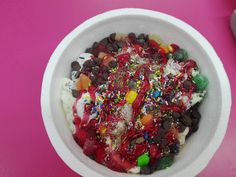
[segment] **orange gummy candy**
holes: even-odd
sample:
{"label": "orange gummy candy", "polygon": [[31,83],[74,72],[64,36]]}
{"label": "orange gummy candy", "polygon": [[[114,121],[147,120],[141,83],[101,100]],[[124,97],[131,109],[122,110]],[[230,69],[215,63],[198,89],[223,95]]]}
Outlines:
{"label": "orange gummy candy", "polygon": [[91,84],[91,79],[90,81],[89,77],[84,74],[81,73],[76,83],[76,88],[78,91],[81,90],[87,90]]}

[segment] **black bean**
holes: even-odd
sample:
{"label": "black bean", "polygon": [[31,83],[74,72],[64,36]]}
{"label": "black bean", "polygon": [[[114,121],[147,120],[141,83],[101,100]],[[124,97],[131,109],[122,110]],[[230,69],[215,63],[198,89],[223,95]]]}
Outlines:
{"label": "black bean", "polygon": [[145,167],[141,167],[140,172],[142,174],[151,174],[151,170],[150,166],[143,166]]}
{"label": "black bean", "polygon": [[74,61],[71,63],[71,67],[72,71],[79,71],[81,68],[80,64],[78,63],[80,62]]}
{"label": "black bean", "polygon": [[117,67],[117,61],[112,60],[112,62],[111,60],[108,64],[110,68],[114,68]]}

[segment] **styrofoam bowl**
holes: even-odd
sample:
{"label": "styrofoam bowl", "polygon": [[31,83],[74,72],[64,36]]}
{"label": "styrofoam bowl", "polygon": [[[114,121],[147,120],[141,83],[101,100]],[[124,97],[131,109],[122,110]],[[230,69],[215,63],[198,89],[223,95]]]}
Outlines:
{"label": "styrofoam bowl", "polygon": [[169,176],[174,177],[189,177],[194,176],[200,172],[208,163],[219,146],[222,141],[226,131],[231,105],[231,92],[229,82],[223,66],[215,51],[209,43],[200,33],[184,22],[169,15],[149,10],[139,9],[117,9],[96,16],[86,21],[80,25],[65,37],[57,47],[50,59],[43,77],[41,100],[41,104],[43,119],[50,141],[58,154],[65,163],[73,170],[79,174],[85,176],[97,176],[95,177],[106,176],[129,177],[134,175],[115,172],[97,163],[84,155],[81,148],[76,144],[68,127],[62,108],[60,100],[60,82],[63,77],[69,77],[70,69],[70,63],[76,58],[88,47],[92,45],[94,41],[98,41],[114,32],[126,33],[133,32],[138,33],[159,34],[166,43],[176,43],[189,52],[190,57],[197,61],[203,75],[207,76],[209,80],[208,94],[200,109],[202,116],[199,130],[188,139],[185,146],[178,156],[173,165],[168,169],[156,172],[149,176],[165,177]]}

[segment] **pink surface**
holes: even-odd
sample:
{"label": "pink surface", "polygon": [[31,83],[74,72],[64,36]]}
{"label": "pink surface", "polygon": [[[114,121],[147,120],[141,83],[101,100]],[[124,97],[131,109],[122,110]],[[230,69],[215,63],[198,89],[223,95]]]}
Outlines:
{"label": "pink surface", "polygon": [[236,81],[235,77],[236,73],[236,40],[234,40],[229,27],[229,16],[236,7],[236,1],[232,0],[164,0],[160,1],[156,0],[94,0],[87,1],[71,0],[43,0],[39,1],[25,0],[0,0],[0,64],[1,68],[0,73],[2,81],[0,96],[0,160],[0,177],[54,177],[63,176],[72,177],[78,175],[69,169],[57,155],[50,143],[44,128],[40,111],[40,92],[43,73],[50,56],[61,39],[73,29],[85,20],[99,13],[116,8],[129,7],[135,7],[151,9],[167,13],[183,20],[191,25],[203,34],[211,43],[222,60],[230,80],[232,92],[233,101],[231,114],[227,133],[223,143],[207,167],[197,177],[206,177],[210,176],[219,177],[223,176],[230,177],[236,177],[236,164],[235,160],[236,144]]}

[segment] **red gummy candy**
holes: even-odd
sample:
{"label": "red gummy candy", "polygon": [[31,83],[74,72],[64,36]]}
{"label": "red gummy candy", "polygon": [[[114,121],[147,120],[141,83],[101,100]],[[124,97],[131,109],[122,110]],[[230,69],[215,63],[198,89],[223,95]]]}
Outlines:
{"label": "red gummy candy", "polygon": [[158,50],[159,50],[159,46],[157,42],[153,40],[149,40],[149,42],[150,46]]}
{"label": "red gummy candy", "polygon": [[105,158],[105,154],[106,156],[104,147],[101,147],[96,150],[96,155],[95,159],[98,163],[102,164],[106,163],[104,162]]}
{"label": "red gummy candy", "polygon": [[87,154],[85,155],[90,156],[94,154],[98,148],[98,142],[94,139],[87,138],[84,144],[83,149],[84,154]]}
{"label": "red gummy candy", "polygon": [[86,131],[82,129],[77,129],[75,135],[74,134],[75,138],[76,136],[77,142],[81,147],[83,147],[86,140],[88,136],[88,135]]}

